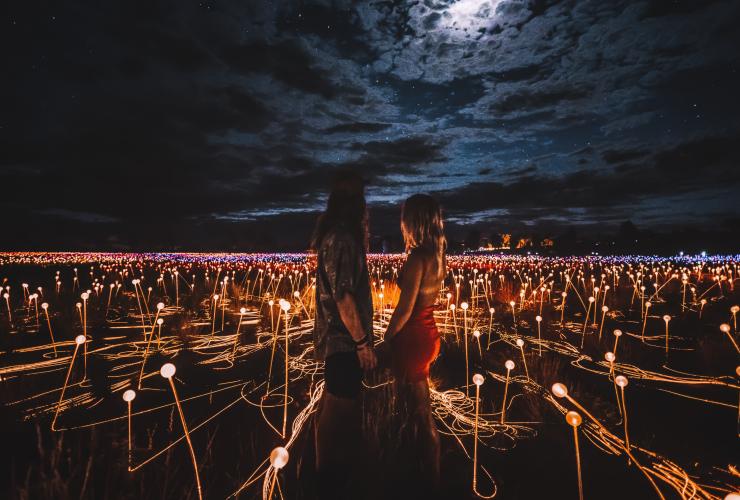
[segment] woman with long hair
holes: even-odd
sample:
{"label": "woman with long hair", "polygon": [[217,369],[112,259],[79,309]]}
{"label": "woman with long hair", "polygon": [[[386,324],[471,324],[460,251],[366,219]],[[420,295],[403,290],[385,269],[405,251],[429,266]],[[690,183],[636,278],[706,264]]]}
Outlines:
{"label": "woman with long hair", "polygon": [[439,479],[439,461],[440,447],[431,407],[428,378],[430,366],[439,352],[440,341],[433,314],[441,284],[446,274],[446,241],[441,210],[436,200],[429,195],[417,194],[407,199],[402,208],[401,227],[408,256],[399,281],[401,292],[398,304],[390,320],[385,336],[390,345],[390,360],[396,383],[396,394],[408,411],[409,423],[420,441],[418,447],[421,451],[425,474],[432,476],[431,486],[437,486]]}

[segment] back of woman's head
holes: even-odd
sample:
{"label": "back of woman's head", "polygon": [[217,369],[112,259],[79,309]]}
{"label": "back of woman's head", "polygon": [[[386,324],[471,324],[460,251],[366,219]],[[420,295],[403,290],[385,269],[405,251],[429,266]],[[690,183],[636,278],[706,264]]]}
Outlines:
{"label": "back of woman's head", "polygon": [[417,248],[425,249],[433,253],[441,264],[446,247],[446,239],[444,233],[444,225],[440,206],[434,198],[425,194],[418,194],[410,197],[403,203],[401,218],[401,227],[407,251]]}
{"label": "back of woman's head", "polygon": [[341,227],[350,233],[362,247],[366,249],[368,244],[368,220],[366,202],[364,194],[364,181],[360,175],[351,171],[341,171],[334,176],[330,193],[327,202],[327,207],[323,214],[319,216],[312,238],[311,249],[318,250],[324,237],[331,231]]}

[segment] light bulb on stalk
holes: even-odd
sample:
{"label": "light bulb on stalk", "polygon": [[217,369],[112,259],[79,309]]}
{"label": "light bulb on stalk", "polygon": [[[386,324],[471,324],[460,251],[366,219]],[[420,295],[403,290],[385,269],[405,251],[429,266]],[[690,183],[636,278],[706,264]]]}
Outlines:
{"label": "light bulb on stalk", "polygon": [[160,372],[161,376],[168,380],[170,386],[174,397],[189,450],[196,480],[196,485],[199,499],[202,499],[202,491],[198,469],[199,469],[196,459],[194,450],[187,425],[184,413],[181,405],[173,378],[176,371],[174,364],[170,363],[166,363],[161,366]]}
{"label": "light bulb on stalk", "polygon": [[505,420],[506,404],[508,388],[510,377],[510,372],[514,369],[515,365],[512,360],[507,360],[505,363],[505,368],[507,369],[505,386],[500,423],[503,425]]}
{"label": "light bulb on stalk", "polygon": [[566,386],[564,384],[560,383],[554,383],[551,389],[553,393],[556,397],[561,398],[565,397],[568,395],[568,391]]}
{"label": "light bulb on stalk", "polygon": [[740,346],[739,348],[731,333],[731,328],[729,324],[725,323],[724,323],[719,326],[720,331],[726,334],[732,343],[738,353],[740,353]]}
{"label": "light bulb on stalk", "polygon": [[174,364],[170,363],[166,363],[161,367],[160,372],[161,376],[165,378],[165,379],[169,379],[173,377],[176,372],[176,368]]}
{"label": "light bulb on stalk", "polygon": [[484,378],[481,374],[477,373],[473,375],[472,380],[476,388],[475,409],[474,432],[474,442],[473,465],[473,491],[477,491],[477,460],[478,438],[479,405],[480,403],[480,387],[484,382]]}

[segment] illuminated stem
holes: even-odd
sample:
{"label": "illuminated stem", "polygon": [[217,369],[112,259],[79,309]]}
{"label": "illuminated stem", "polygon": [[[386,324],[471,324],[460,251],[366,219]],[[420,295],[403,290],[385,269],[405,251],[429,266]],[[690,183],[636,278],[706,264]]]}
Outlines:
{"label": "illuminated stem", "polygon": [[169,377],[168,380],[170,384],[176,404],[185,435],[194,469],[199,500],[202,500],[202,492],[198,469],[198,466],[196,458],[188,429],[185,418],[178,396],[174,382],[173,377]]}
{"label": "illuminated stem", "polygon": [[474,425],[474,441],[473,464],[473,491],[477,491],[477,466],[478,444],[478,434],[479,412],[479,401],[480,386],[476,384],[475,416]]}
{"label": "illuminated stem", "polygon": [[526,361],[525,352],[524,354],[523,346],[520,346],[520,349],[524,366],[527,379],[529,382],[530,377],[529,376],[528,369]]}
{"label": "illuminated stem", "polygon": [[51,431],[56,431],[55,425],[61,405],[63,400],[67,385],[68,384],[75,358],[79,348],[79,344],[76,343],[70,363],[68,368],[63,386],[61,391],[60,398],[55,411],[51,426]]}
{"label": "illuminated stem", "polygon": [[51,325],[49,316],[48,311],[47,309],[44,309],[45,314],[49,331],[50,336],[54,352],[55,357],[57,357],[57,351]]}
{"label": "illuminated stem", "polygon": [[628,418],[624,391],[624,387],[620,387],[621,396],[622,402],[623,414],[622,414],[624,426],[625,436],[626,449],[629,451],[631,449],[628,432]]}
{"label": "illuminated stem", "polygon": [[500,423],[504,425],[505,419],[506,403],[507,397],[508,387],[510,376],[510,371],[511,370],[507,369],[505,388],[503,402],[501,418]]}
{"label": "illuminated stem", "polygon": [[240,327],[242,320],[243,315],[241,314],[240,314],[236,332],[235,337],[234,346],[232,352],[232,361],[233,361],[237,347],[239,338],[239,333]]}
{"label": "illuminated stem", "polygon": [[289,321],[288,312],[285,310],[285,375],[284,398],[284,409],[282,433],[282,437],[285,438],[286,434],[287,422],[288,400],[289,374]]}
{"label": "illuminated stem", "polygon": [[576,426],[572,426],[574,438],[575,449],[576,455],[577,469],[577,473],[579,493],[579,499],[583,500],[583,490],[582,479],[581,466],[579,444],[578,435]]}
{"label": "illuminated stem", "polygon": [[127,409],[128,431],[128,465],[129,471],[131,470],[132,460],[132,429],[131,418],[132,420],[131,410],[132,402],[128,400],[127,405]]}

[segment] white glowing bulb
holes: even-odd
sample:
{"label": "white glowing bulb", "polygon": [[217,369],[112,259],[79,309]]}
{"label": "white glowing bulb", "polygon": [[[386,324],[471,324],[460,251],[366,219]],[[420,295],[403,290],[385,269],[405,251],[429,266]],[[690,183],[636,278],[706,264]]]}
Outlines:
{"label": "white glowing bulb", "polygon": [[507,370],[513,370],[515,366],[514,362],[512,360],[508,360],[505,362],[505,366]]}
{"label": "white glowing bulb", "polygon": [[729,333],[730,331],[730,325],[725,323],[726,324],[721,324],[719,328],[724,333]]}
{"label": "white glowing bulb", "polygon": [[466,310],[468,309],[468,304],[466,302],[462,302],[460,305],[461,309]]}
{"label": "white glowing bulb", "polygon": [[85,292],[81,294],[81,298],[84,300],[87,300],[89,298],[89,294],[86,292]]}
{"label": "white glowing bulb", "polygon": [[246,308],[242,307],[241,309],[240,307],[240,314],[242,314],[242,315],[246,313],[247,312]]}
{"label": "white glowing bulb", "polygon": [[491,315],[495,313],[495,310],[492,306],[489,310],[489,312]]}
{"label": "white glowing bulb", "polygon": [[617,329],[615,329],[613,333],[616,337],[620,337],[623,333],[621,330]]}
{"label": "white glowing bulb", "polygon": [[291,306],[291,305],[288,301],[282,300],[280,304],[281,309],[286,312],[290,310]]}
{"label": "white glowing bulb", "polygon": [[610,362],[614,362],[616,358],[614,353],[612,352],[607,352],[605,355],[605,359]]}
{"label": "white glowing bulb", "polygon": [[48,310],[49,304],[45,302],[41,304],[42,309],[46,310],[47,308]]}
{"label": "white glowing bulb", "polygon": [[543,318],[539,315],[538,314],[535,318],[538,323],[542,321]]}
{"label": "white glowing bulb", "polygon": [[157,321],[157,323],[160,327],[164,322],[164,320],[162,318],[158,318]]}
{"label": "white glowing bulb", "polygon": [[270,462],[272,466],[276,469],[281,469],[288,463],[289,457],[289,453],[287,449],[283,447],[275,447],[270,454]]}
{"label": "white glowing bulb", "polygon": [[522,347],[524,346],[524,341],[521,339],[517,339],[516,341],[516,345],[521,348]]}
{"label": "white glowing bulb", "polygon": [[515,301],[511,300],[513,301],[510,301],[510,306],[513,307],[516,305]]}
{"label": "white glowing bulb", "polygon": [[83,335],[79,335],[75,337],[75,341],[77,345],[81,345],[81,344],[85,343],[86,339],[87,338]]}
{"label": "white glowing bulb", "polygon": [[479,338],[481,334],[482,333],[478,330],[475,330],[473,333],[473,334],[475,338]]}
{"label": "white glowing bulb", "polygon": [[566,397],[568,393],[568,391],[565,385],[561,383],[554,383],[551,389],[553,393],[556,397],[561,398]]}
{"label": "white glowing bulb", "polygon": [[133,390],[129,389],[124,392],[122,397],[125,402],[129,402],[133,401],[136,396],[136,392]]}
{"label": "white glowing bulb", "polygon": [[484,382],[484,377],[480,374],[476,373],[472,378],[473,382],[476,386],[481,386]]}
{"label": "white glowing bulb", "polygon": [[609,308],[606,306],[602,306],[602,312],[606,313],[607,311],[608,313]]}
{"label": "white glowing bulb", "polygon": [[169,379],[174,375],[176,371],[176,367],[171,363],[166,363],[161,367],[160,372],[161,376],[165,378]]}
{"label": "white glowing bulb", "polygon": [[619,386],[623,388],[627,386],[628,384],[628,380],[625,376],[620,375],[615,378],[615,383]]}
{"label": "white glowing bulb", "polygon": [[157,309],[161,311],[163,308],[164,310],[165,304],[161,302],[160,302],[156,305]]}

